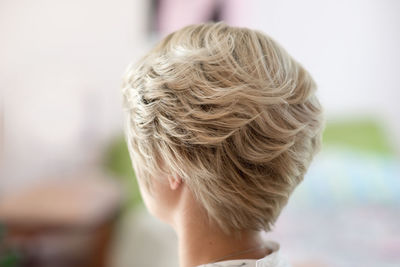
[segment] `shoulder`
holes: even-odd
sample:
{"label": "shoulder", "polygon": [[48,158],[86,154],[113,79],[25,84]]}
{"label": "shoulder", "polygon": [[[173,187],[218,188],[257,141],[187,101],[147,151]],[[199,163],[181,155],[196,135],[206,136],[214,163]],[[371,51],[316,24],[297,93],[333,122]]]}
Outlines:
{"label": "shoulder", "polygon": [[272,241],[265,241],[265,247],[269,248],[273,252],[262,258],[257,260],[251,259],[231,260],[212,263],[207,264],[196,267],[291,267],[289,263],[281,256],[280,251],[280,246],[278,242]]}

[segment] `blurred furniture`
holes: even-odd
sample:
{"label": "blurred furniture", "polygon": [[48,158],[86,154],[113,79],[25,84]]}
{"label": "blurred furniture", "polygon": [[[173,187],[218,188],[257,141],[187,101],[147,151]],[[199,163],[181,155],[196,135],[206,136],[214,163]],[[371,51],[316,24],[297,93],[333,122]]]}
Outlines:
{"label": "blurred furniture", "polygon": [[100,267],[106,265],[108,250],[112,236],[114,223],[121,209],[122,201],[122,190],[113,180],[101,178],[96,175],[81,174],[73,177],[54,180],[43,183],[0,197],[0,222],[6,230],[3,242],[6,246],[19,254],[22,266],[48,267]]}

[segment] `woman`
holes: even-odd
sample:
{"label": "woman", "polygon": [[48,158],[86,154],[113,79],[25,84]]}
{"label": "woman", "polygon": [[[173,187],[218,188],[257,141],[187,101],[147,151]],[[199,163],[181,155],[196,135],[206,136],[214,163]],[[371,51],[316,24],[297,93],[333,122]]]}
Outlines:
{"label": "woman", "polygon": [[126,136],[133,164],[144,201],[150,212],[172,226],[177,233],[179,245],[179,259],[181,267],[203,266],[289,266],[279,255],[279,243],[262,240],[262,231],[270,231],[292,191],[301,182],[312,159],[320,145],[322,118],[320,105],[315,95],[316,86],[309,73],[272,39],[260,32],[244,28],[231,27],[220,22],[188,26],[167,36],[136,65],[129,67],[124,77],[123,94],[127,117]]}

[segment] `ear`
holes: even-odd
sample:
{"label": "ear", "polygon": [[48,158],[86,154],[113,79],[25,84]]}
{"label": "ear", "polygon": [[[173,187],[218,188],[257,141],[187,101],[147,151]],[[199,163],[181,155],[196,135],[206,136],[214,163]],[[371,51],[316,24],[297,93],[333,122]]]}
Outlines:
{"label": "ear", "polygon": [[168,180],[170,187],[171,190],[176,190],[181,186],[183,182],[181,177],[179,176],[175,176],[169,175],[168,178]]}

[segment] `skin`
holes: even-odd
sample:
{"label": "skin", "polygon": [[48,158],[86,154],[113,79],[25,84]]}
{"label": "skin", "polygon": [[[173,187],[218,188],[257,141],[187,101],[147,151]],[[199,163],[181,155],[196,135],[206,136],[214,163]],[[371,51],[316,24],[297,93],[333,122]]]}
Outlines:
{"label": "skin", "polygon": [[227,257],[226,256],[239,253],[257,247],[261,247],[263,243],[260,232],[250,231],[240,231],[240,240],[234,235],[227,235],[215,224],[209,224],[205,211],[195,199],[191,191],[180,177],[163,176],[152,180],[152,189],[150,194],[139,178],[139,186],[146,206],[150,213],[172,226],[177,235],[179,247],[178,248],[180,267],[192,267],[213,262],[219,259],[224,258],[223,260],[246,259],[260,259],[271,253],[268,249],[262,248],[238,255]]}

